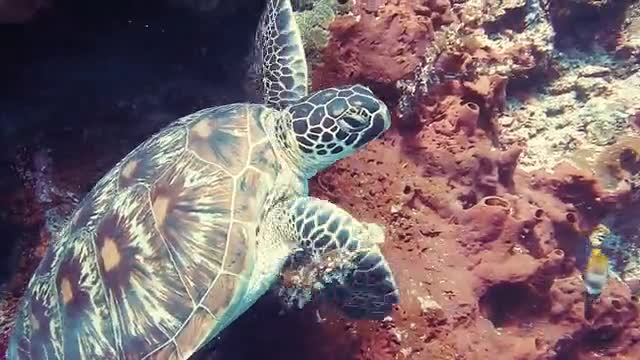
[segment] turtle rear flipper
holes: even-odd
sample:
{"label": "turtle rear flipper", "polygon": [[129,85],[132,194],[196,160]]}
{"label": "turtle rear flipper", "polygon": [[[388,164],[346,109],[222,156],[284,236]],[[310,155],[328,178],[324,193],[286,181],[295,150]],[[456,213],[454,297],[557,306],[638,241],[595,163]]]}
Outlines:
{"label": "turtle rear flipper", "polygon": [[291,219],[298,234],[301,248],[310,255],[312,261],[304,266],[325,270],[317,272],[317,281],[323,284],[323,295],[331,300],[348,316],[353,319],[382,319],[392,311],[392,307],[399,302],[399,292],[389,265],[377,246],[384,241],[384,231],[379,225],[359,222],[344,210],[327,201],[310,197],[304,197],[295,201],[291,211]]}
{"label": "turtle rear flipper", "polygon": [[262,99],[263,103],[277,109],[282,109],[307,95],[308,91],[308,73],[306,59],[301,36],[293,12],[290,0],[267,0],[256,32],[252,67],[250,71],[250,77]]}

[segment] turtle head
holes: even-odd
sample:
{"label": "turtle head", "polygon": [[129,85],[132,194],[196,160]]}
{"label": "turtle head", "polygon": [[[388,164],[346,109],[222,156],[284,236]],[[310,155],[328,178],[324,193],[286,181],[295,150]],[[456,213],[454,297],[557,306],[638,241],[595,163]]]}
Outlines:
{"label": "turtle head", "polygon": [[360,85],[325,89],[312,94],[291,105],[286,109],[292,117],[292,129],[296,143],[299,149],[301,163],[299,164],[305,175],[309,177],[338,160],[345,158],[364,146],[370,141],[378,137],[389,128],[391,123],[389,110],[386,105],[367,88]]}

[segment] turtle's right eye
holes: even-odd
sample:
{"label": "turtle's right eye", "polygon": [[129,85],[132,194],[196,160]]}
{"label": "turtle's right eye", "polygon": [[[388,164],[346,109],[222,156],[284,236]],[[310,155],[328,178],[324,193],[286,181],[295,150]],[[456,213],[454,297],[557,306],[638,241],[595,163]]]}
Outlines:
{"label": "turtle's right eye", "polygon": [[344,115],[339,118],[337,122],[341,129],[347,132],[351,133],[360,131],[366,128],[370,125],[370,115],[364,111],[357,112],[355,111],[347,111]]}

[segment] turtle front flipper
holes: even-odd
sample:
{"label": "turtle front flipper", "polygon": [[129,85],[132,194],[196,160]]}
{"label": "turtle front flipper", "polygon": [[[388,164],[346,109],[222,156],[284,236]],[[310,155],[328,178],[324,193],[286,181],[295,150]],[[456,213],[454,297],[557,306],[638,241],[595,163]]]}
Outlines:
{"label": "turtle front flipper", "polygon": [[316,289],[323,288],[322,294],[329,297],[349,317],[355,319],[382,319],[390,313],[393,306],[399,302],[399,292],[389,265],[377,246],[384,241],[384,229],[379,225],[360,222],[344,210],[327,201],[310,197],[304,197],[294,201],[290,214],[295,231],[298,235],[301,252],[307,254],[305,263],[301,265],[292,264],[294,269],[312,279],[311,283],[302,280],[298,286]]}
{"label": "turtle front flipper", "polygon": [[263,103],[278,109],[282,109],[307,95],[308,87],[308,73],[306,59],[301,36],[293,12],[290,0],[267,0],[256,32],[253,59],[254,63],[250,72],[258,91],[262,97]]}

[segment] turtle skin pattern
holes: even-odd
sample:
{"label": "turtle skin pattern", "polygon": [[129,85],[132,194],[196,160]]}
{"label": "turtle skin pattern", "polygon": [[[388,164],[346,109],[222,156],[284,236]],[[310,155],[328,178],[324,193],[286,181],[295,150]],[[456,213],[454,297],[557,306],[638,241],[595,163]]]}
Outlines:
{"label": "turtle skin pattern", "polygon": [[255,38],[254,59],[258,61],[255,65],[254,71],[258,80],[258,92],[262,92],[262,103],[276,109],[282,109],[296,102],[303,97],[308,95],[308,71],[302,39],[293,13],[291,4],[289,0],[267,0],[264,9]]}
{"label": "turtle skin pattern", "polygon": [[231,311],[244,294],[254,265],[256,224],[264,201],[280,168],[274,152],[259,119],[271,110],[259,105],[232,104],[199,111],[176,121],[137,147],[102,178],[80,204],[58,238],[52,242],[30,282],[22,302],[9,346],[9,359],[95,359],[186,358],[222,329],[235,314]]}

